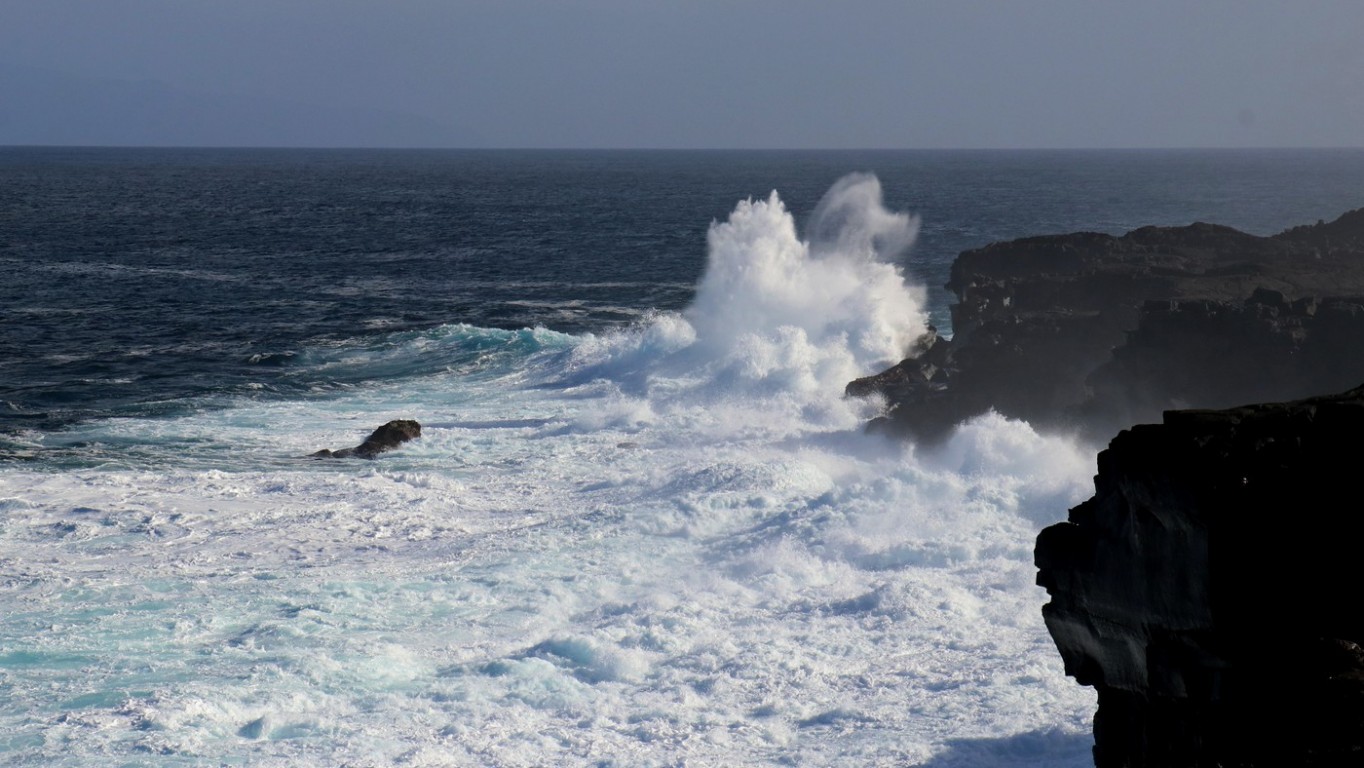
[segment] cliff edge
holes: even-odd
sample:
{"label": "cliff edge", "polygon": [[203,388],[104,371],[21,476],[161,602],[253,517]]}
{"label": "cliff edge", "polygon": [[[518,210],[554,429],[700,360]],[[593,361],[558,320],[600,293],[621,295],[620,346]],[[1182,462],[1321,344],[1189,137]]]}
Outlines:
{"label": "cliff edge", "polygon": [[1162,424],[1142,425],[1120,433],[1099,456],[1094,497],[1069,511],[1069,520],[1041,531],[1036,546],[1037,581],[1052,597],[1042,612],[1071,677],[1098,690],[1094,755],[1098,768],[1254,766],[1364,766],[1364,614],[1356,602],[1364,515],[1355,503],[1364,429],[1364,386],[1339,395],[1216,411],[1196,410],[1165,413]]}

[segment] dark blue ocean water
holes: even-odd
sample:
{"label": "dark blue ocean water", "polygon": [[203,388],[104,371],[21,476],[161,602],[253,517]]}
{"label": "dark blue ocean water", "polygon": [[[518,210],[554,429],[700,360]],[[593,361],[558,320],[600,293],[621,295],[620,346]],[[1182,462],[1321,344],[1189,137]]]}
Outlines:
{"label": "dark blue ocean water", "polygon": [[207,395],[251,392],[260,397],[292,397],[360,384],[376,376],[419,375],[425,371],[337,370],[295,365],[312,349],[381,344],[390,334],[452,323],[507,329],[539,326],[578,334],[634,322],[650,311],[685,307],[706,261],[706,228],[727,215],[737,200],[778,192],[801,221],[833,181],[852,171],[872,172],[882,180],[887,207],[921,215],[922,233],[902,264],[909,277],[927,285],[934,322],[945,327],[948,296],[941,288],[952,258],[961,250],[1025,235],[1083,230],[1120,233],[1139,226],[1211,221],[1265,235],[1364,205],[1364,151],[1117,151],[619,152],[0,148],[0,431],[51,429],[93,417],[175,413]]}

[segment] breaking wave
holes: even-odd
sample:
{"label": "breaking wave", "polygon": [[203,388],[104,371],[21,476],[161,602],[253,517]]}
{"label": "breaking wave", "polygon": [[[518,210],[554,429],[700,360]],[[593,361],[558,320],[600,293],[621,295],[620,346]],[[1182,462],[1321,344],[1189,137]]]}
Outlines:
{"label": "breaking wave", "polygon": [[[0,713],[0,755],[19,764],[79,765],[99,761],[454,765],[735,763],[924,764],[974,738],[970,758],[979,766],[1081,766],[1093,695],[1067,680],[1042,626],[1030,555],[1035,530],[1085,494],[1091,459],[1070,443],[993,414],[969,422],[936,451],[865,434],[860,426],[878,405],[841,397],[845,382],[895,361],[925,328],[921,290],[906,283],[894,260],[913,243],[915,219],[885,209],[875,177],[851,176],[834,185],[801,233],[778,196],[745,201],[708,232],[709,265],[686,311],[656,314],[625,331],[583,336],[453,325],[307,352],[282,363],[307,376],[335,375],[364,385],[297,399],[243,397],[178,418],[105,420],[33,438],[36,456],[62,442],[82,462],[0,474],[0,544],[17,574],[0,585],[14,610],[0,622],[6,691],[13,706]],[[300,459],[318,448],[351,445],[391,418],[418,418],[424,436],[373,463]]]}

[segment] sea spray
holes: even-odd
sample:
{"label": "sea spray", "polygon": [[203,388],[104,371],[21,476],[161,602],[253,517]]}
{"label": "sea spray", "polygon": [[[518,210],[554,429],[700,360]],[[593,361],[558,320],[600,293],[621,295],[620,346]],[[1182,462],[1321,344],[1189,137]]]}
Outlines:
{"label": "sea spray", "polygon": [[841,180],[824,196],[811,220],[809,240],[799,238],[795,220],[774,191],[766,200],[742,200],[725,223],[713,223],[708,234],[709,259],[692,304],[683,312],[654,316],[633,330],[590,339],[574,350],[567,383],[598,379],[613,382],[624,395],[649,399],[655,408],[701,406],[737,433],[756,427],[799,434],[807,429],[852,428],[876,406],[840,398],[845,382],[898,361],[926,328],[922,289],[908,284],[894,260],[912,245],[918,220],[884,208],[880,184],[874,176],[855,174]]}
{"label": "sea spray", "polygon": [[774,191],[766,201],[742,201],[724,224],[713,224],[708,234],[709,260],[693,303],[684,314],[697,330],[698,343],[723,355],[745,345],[776,345],[809,344],[809,353],[795,355],[791,363],[806,366],[817,384],[841,391],[841,383],[860,371],[897,362],[925,329],[922,289],[909,286],[892,260],[912,244],[918,223],[908,216],[885,210],[880,185],[875,176],[853,175],[840,180],[822,199],[811,221],[809,240],[798,239],[794,219]]}

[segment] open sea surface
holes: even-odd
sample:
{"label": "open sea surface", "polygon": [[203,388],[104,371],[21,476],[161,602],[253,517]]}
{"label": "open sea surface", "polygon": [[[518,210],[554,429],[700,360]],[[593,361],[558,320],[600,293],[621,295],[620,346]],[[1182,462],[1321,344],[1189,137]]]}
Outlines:
{"label": "open sea surface", "polygon": [[[1087,767],[1094,694],[1068,680],[1042,622],[1031,554],[1035,532],[1091,493],[1095,448],[988,413],[933,450],[862,434],[882,404],[842,398],[844,383],[893,363],[930,323],[949,334],[947,269],[958,251],[1027,235],[1210,221],[1265,235],[1364,206],[1364,150],[1165,151],[669,152],[0,148],[0,765],[533,766],[885,765]],[[356,446],[374,427],[396,417],[420,420],[424,437],[373,461],[306,459],[316,449]]]}

